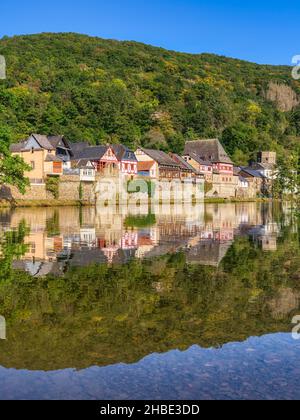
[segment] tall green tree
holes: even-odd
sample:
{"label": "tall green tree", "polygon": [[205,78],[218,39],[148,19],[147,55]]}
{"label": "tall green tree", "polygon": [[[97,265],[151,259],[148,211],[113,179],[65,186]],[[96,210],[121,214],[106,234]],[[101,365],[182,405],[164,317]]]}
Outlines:
{"label": "tall green tree", "polygon": [[0,186],[5,185],[11,185],[17,187],[20,192],[24,194],[26,190],[26,188],[29,184],[29,180],[24,176],[24,172],[31,170],[30,166],[26,164],[22,158],[18,156],[12,156],[9,149],[9,134],[5,130],[0,130]]}
{"label": "tall green tree", "polygon": [[296,152],[283,157],[279,157],[276,172],[276,178],[273,184],[273,196],[278,198],[282,198],[286,195],[292,195],[298,198],[299,194],[300,179],[299,174],[299,156]]}

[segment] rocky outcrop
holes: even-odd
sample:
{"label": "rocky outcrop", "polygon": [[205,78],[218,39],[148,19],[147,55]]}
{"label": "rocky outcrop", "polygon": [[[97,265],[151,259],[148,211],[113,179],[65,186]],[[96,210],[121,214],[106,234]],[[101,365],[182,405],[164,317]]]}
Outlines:
{"label": "rocky outcrop", "polygon": [[299,292],[297,292],[289,288],[283,288],[279,290],[279,291],[277,296],[272,299],[269,303],[269,307],[271,311],[272,315],[274,319],[283,319],[290,314],[299,307],[299,302],[300,296]]}
{"label": "rocky outcrop", "polygon": [[298,105],[299,105],[300,101],[295,91],[289,86],[282,83],[270,82],[267,90],[265,94],[266,99],[276,104],[277,108],[281,111],[286,112],[290,111]]}

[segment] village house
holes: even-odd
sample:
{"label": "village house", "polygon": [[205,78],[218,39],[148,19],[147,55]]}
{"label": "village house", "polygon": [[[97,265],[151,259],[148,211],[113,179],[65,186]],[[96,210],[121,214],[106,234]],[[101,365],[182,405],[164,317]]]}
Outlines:
{"label": "village house", "polygon": [[[76,162],[82,160],[88,161],[94,165],[98,173],[110,175],[115,175],[120,174],[124,176],[133,177],[138,174],[138,163],[133,151],[123,145],[111,145],[89,146],[85,143],[80,143],[80,145],[73,145],[73,162]],[[77,164],[73,164],[73,166]]]}
{"label": "village house", "polygon": [[182,157],[177,154],[173,153],[169,153],[170,157],[181,166],[181,178],[184,179],[188,179],[186,178],[193,179],[197,178],[201,179],[204,179],[204,176],[200,173],[192,166]]}
{"label": "village house", "polygon": [[[181,175],[182,169],[181,165],[172,159],[169,155],[162,151],[149,149],[139,148],[135,153],[138,163],[139,173],[145,173],[152,172],[152,178],[159,179],[181,179]],[[140,164],[141,162],[146,163],[150,162],[150,164],[144,166]]]}
{"label": "village house", "polygon": [[251,163],[251,168],[256,170],[262,174],[267,180],[272,181],[276,178],[276,172],[277,156],[276,152],[273,152],[268,151],[264,152],[259,152],[258,157],[258,161],[253,163]]}
{"label": "village house", "polygon": [[[62,149],[57,147],[58,143],[55,138],[37,134],[32,134],[28,139],[16,144],[12,144],[10,148],[12,155],[17,155],[23,158],[26,163],[31,167],[31,171],[25,172],[25,176],[29,178],[31,184],[42,184],[47,176],[59,176],[63,174],[63,170],[64,160],[58,155]],[[65,146],[67,144],[61,139],[61,140]]]}
{"label": "village house", "polygon": [[240,170],[239,176],[240,176],[247,180],[249,184],[248,191],[248,198],[255,198],[260,196],[265,195],[267,186],[267,180],[265,176],[260,172],[255,170],[250,167],[241,167],[241,172]]}
{"label": "village house", "polygon": [[71,147],[71,145],[66,138],[62,135],[58,136],[48,136],[47,138],[51,145],[55,148],[56,152],[56,156],[62,160],[63,164],[63,170],[71,168],[71,161],[73,154]]}
{"label": "village house", "polygon": [[147,161],[138,161],[138,176],[151,178],[152,179],[156,179],[157,177],[157,164],[155,161],[151,160]]}
{"label": "village house", "polygon": [[74,154],[72,160],[73,161],[72,166],[76,168],[78,161],[83,160],[91,162],[94,166],[97,172],[103,175],[110,175],[115,176],[119,174],[119,162],[117,157],[112,147],[107,145],[102,145],[100,146],[93,146],[78,148]]}
{"label": "village house", "polygon": [[272,186],[277,176],[277,168],[276,170],[277,162],[277,156],[276,152],[267,151],[258,153],[258,158],[257,162],[251,162],[250,167],[255,170],[259,172],[264,177],[265,181],[265,194],[271,195],[272,191]]}
{"label": "village house", "polygon": [[136,176],[138,172],[138,162],[136,157],[133,151],[132,151],[127,147],[123,145],[119,144],[121,145],[113,145],[112,148],[116,156],[119,163],[119,169],[121,174],[125,176],[132,177]]}
{"label": "village house", "polygon": [[204,175],[206,183],[212,183],[213,181],[213,164],[210,162],[202,160],[198,155],[192,152],[191,151],[188,155],[184,155],[183,158],[186,162],[190,165],[198,172]]}
{"label": "village house", "polygon": [[234,167],[234,175],[236,178],[236,198],[239,198],[243,199],[248,198],[253,198],[253,194],[251,195],[250,187],[250,183],[248,179],[245,177],[241,175],[241,168],[239,167]]}
{"label": "village house", "polygon": [[78,161],[77,161],[75,165],[74,164],[75,171],[76,169],[78,170],[78,174],[80,178],[80,181],[85,182],[95,182],[96,178],[96,170],[94,165],[90,160],[86,159],[82,159]]}
{"label": "village house", "polygon": [[[140,148],[136,151],[136,155],[138,162],[138,174],[141,176],[148,176],[149,173],[154,182],[160,182],[160,184],[156,190],[157,195],[156,199],[162,202],[168,202],[172,200],[178,201],[183,200],[186,202],[200,201],[204,199],[204,178],[202,174],[198,174],[197,171],[182,158],[176,154],[170,153],[169,155],[162,151]],[[170,183],[178,182],[178,186],[170,185],[170,188],[163,183]]]}
{"label": "village house", "polygon": [[218,139],[209,139],[205,140],[187,141],[183,156],[192,158],[191,162],[195,161],[195,156],[204,163],[211,162],[213,171],[212,182],[212,188],[207,193],[207,197],[215,197],[228,198],[235,197],[236,193],[237,179],[234,175],[233,168],[233,163]]}
{"label": "village house", "polygon": [[[33,198],[46,199],[49,195],[45,188],[47,177],[60,177],[59,192],[63,197],[67,195],[70,200],[78,195],[78,187],[76,183],[86,182],[84,197],[88,198],[94,194],[92,183],[96,182],[97,177],[112,177],[117,179],[120,175],[126,179],[133,179],[137,176],[150,179],[154,182],[163,181],[170,184],[172,180],[180,182],[180,188],[185,184],[190,184],[191,188],[185,188],[187,200],[189,196],[198,198],[206,192],[206,198],[255,198],[259,196],[270,194],[272,184],[276,176],[276,168],[277,156],[275,152],[268,151],[259,153],[257,162],[251,163],[249,167],[235,167],[232,161],[218,139],[213,139],[190,141],[186,143],[183,155],[155,150],[139,147],[135,153],[127,147],[120,144],[92,146],[88,142],[71,143],[63,136],[51,136],[32,134],[29,138],[16,144],[11,144],[11,154],[20,156],[31,167],[31,171],[26,171],[25,176],[29,178],[31,186],[27,192],[27,199]],[[176,187],[171,186],[172,197],[175,197]],[[163,191],[164,186],[160,185],[157,191]],[[14,190],[10,193],[19,197]]]}

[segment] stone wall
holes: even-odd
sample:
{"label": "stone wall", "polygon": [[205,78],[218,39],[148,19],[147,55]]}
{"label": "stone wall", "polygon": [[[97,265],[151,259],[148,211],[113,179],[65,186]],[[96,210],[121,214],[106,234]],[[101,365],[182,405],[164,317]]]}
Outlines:
{"label": "stone wall", "polygon": [[[91,203],[95,201],[95,187],[94,183],[90,182],[80,182],[79,176],[73,175],[69,175],[67,176],[65,175],[60,178],[59,189],[59,199],[63,200],[72,201],[81,200],[91,202]],[[79,193],[81,188],[82,195]]]}
{"label": "stone wall", "polygon": [[32,184],[27,189],[25,194],[24,195],[20,193],[16,187],[10,186],[2,186],[0,189],[0,199],[3,200],[11,201],[18,200],[35,200],[40,201],[49,199],[46,190],[45,184]]}
{"label": "stone wall", "polygon": [[108,182],[104,181],[103,183],[99,182],[95,187],[97,203],[104,202],[109,202],[111,203],[117,201],[122,204],[139,202],[142,203],[148,203],[150,200],[148,193],[150,184],[152,189],[151,197],[151,203],[165,203],[198,202],[202,202],[204,199],[204,179],[200,179],[195,182],[188,180],[183,181],[178,179],[170,180],[163,180],[159,181],[148,178],[135,178],[130,185],[127,185],[125,179],[114,178],[110,178]]}
{"label": "stone wall", "polygon": [[[61,176],[59,184],[59,200],[68,201],[76,201],[80,200],[80,187],[82,192],[81,200],[91,203],[95,202],[95,184],[91,182],[80,182],[80,176]],[[53,200],[54,198],[52,194],[46,190],[46,184],[31,184],[27,189],[24,195],[19,192],[18,189],[12,186],[2,186],[0,189],[0,200],[13,201],[17,200],[20,201],[42,201]]]}

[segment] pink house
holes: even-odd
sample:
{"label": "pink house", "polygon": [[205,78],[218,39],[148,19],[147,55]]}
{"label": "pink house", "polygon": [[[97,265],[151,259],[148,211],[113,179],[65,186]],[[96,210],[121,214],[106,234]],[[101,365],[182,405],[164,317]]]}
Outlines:
{"label": "pink house", "polygon": [[210,164],[213,166],[213,171],[220,174],[224,176],[225,181],[230,182],[233,176],[234,166],[232,161],[226,152],[218,139],[210,139],[206,140],[202,140],[192,141],[186,143],[184,155],[187,156],[196,156],[202,161],[206,163],[206,166]]}
{"label": "pink house", "polygon": [[123,175],[130,176],[134,176],[138,174],[138,162],[134,152],[130,150],[130,149],[123,145],[112,145],[112,148],[116,157],[117,158],[120,171]]}
{"label": "pink house", "polygon": [[137,175],[138,171],[138,163],[134,153],[125,146],[121,145],[103,145],[97,146],[84,147],[76,153],[74,155],[73,160],[78,161],[83,159],[88,160],[93,163],[97,171],[101,173],[109,173],[107,172],[116,173],[120,173],[127,176],[132,176]]}

